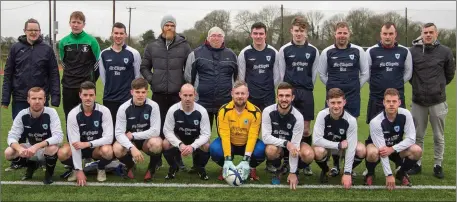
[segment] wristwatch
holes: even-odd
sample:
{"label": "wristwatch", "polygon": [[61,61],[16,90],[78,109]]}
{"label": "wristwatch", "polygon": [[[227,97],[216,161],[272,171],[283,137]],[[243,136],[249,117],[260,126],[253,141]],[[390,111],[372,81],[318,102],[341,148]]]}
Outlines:
{"label": "wristwatch", "polygon": [[344,175],[352,175],[352,173],[350,172],[344,172]]}
{"label": "wristwatch", "polygon": [[283,142],[283,147],[286,148],[287,148],[288,141],[287,140]]}

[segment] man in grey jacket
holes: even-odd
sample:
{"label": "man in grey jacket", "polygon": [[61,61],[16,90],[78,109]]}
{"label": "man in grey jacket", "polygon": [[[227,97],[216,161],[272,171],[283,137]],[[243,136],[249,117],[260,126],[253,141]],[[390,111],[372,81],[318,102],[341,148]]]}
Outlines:
{"label": "man in grey jacket", "polygon": [[[183,36],[176,34],[176,19],[172,16],[168,15],[163,17],[161,24],[162,33],[157,40],[147,45],[145,49],[140,69],[141,74],[148,82],[151,86],[151,89],[153,93],[152,100],[159,104],[161,120],[160,138],[165,139],[165,137],[162,131],[165,116],[169,108],[174,104],[180,101],[179,92],[181,87],[184,83],[184,79],[183,75],[187,57],[191,52],[191,48],[189,44]],[[186,169],[179,154],[176,158],[181,169]],[[158,165],[161,166],[161,160]]]}
{"label": "man in grey jacket", "polygon": [[[444,130],[445,118],[448,112],[448,106],[446,102],[446,94],[445,87],[451,82],[454,77],[456,69],[453,55],[451,50],[447,47],[439,43],[437,39],[438,33],[437,27],[432,23],[426,23],[422,28],[421,37],[413,41],[413,45],[410,49],[413,61],[413,73],[410,82],[412,85],[412,108],[411,110],[416,129],[416,143],[423,149],[423,142],[429,118],[433,130],[434,138],[434,176],[440,179],[444,178],[442,166],[444,147]],[[407,174],[416,174],[421,172],[421,161],[419,160],[415,166]]]}

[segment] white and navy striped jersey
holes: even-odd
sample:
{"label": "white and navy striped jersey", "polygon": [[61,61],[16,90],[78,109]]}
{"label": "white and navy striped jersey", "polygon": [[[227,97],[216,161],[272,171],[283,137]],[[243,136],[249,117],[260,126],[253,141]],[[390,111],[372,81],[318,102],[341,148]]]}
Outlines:
{"label": "white and navy striped jersey", "polygon": [[158,104],[152,100],[146,97],[145,103],[141,106],[137,106],[133,103],[133,99],[128,100],[119,107],[116,117],[115,136],[117,141],[124,147],[128,149],[134,145],[132,143],[125,134],[128,132],[131,132],[134,140],[146,140],[152,137],[158,137],[160,134],[161,121],[160,116],[160,110]]}
{"label": "white and navy striped jersey", "polygon": [[186,145],[191,145],[195,149],[199,148],[210,140],[211,132],[210,123],[209,119],[208,114],[205,108],[198,104],[194,102],[194,107],[191,112],[187,112],[183,111],[181,102],[179,102],[171,106],[166,115],[163,131],[163,133],[172,146],[179,148],[179,144],[182,143]]}
{"label": "white and navy striped jersey", "polygon": [[267,101],[274,103],[275,99],[275,88],[278,84],[281,76],[278,67],[278,62],[276,58],[278,51],[273,47],[269,45],[266,45],[265,49],[260,51],[256,50],[251,44],[243,49],[240,53],[238,57],[238,79],[241,80],[246,81],[249,87],[249,98],[252,98],[256,100]]}
{"label": "white and navy striped jersey", "polygon": [[392,48],[384,48],[380,41],[379,43],[367,49],[367,58],[370,71],[370,77],[369,81],[370,85],[370,97],[383,100],[384,96],[384,93],[387,88],[396,88],[400,93],[401,100],[404,98],[404,84],[410,80],[412,75],[412,58],[409,49],[396,43]]}
{"label": "white and navy striped jersey", "polygon": [[321,81],[327,86],[327,89],[335,88],[339,88],[346,93],[350,93],[355,90],[359,92],[363,84],[368,81],[369,75],[368,60],[365,51],[359,46],[349,43],[347,49],[340,49],[334,45],[332,45],[324,49],[321,54],[319,60],[319,72]]}
{"label": "white and navy striped jersey", "polygon": [[[378,148],[385,147],[383,146],[392,147],[396,152],[400,152],[407,149],[415,143],[416,137],[416,132],[412,116],[409,110],[400,107],[394,121],[390,122],[387,117],[385,111],[379,114],[374,118],[370,122],[370,134],[369,139],[371,139],[374,145]],[[388,157],[381,158],[380,156],[385,176],[392,174],[392,170],[391,170]]]}
{"label": "white and navy striped jersey", "polygon": [[58,115],[55,109],[49,107],[45,107],[42,113],[39,117],[35,118],[31,117],[30,108],[22,109],[15,118],[11,129],[8,133],[7,142],[9,147],[12,143],[17,143],[22,136],[26,136],[28,142],[32,145],[39,143],[43,141],[47,141],[51,145],[57,145],[63,142],[63,133],[61,127],[61,123]]}
{"label": "white and navy striped jersey", "polygon": [[292,41],[282,46],[278,52],[278,56],[277,56],[279,68],[281,75],[281,80],[290,84],[296,88],[305,89],[311,91],[313,90],[319,65],[319,53],[318,49],[307,41],[306,41],[304,45],[296,45]]}
{"label": "white and navy striped jersey", "polygon": [[107,144],[111,144],[113,139],[113,126],[111,114],[108,108],[100,104],[95,103],[93,109],[92,114],[88,116],[85,115],[82,104],[78,105],[69,112],[67,123],[67,129],[70,147],[71,147],[73,162],[75,169],[82,169],[82,161],[81,150],[76,150],[72,144],[76,142],[88,142],[92,143],[93,148],[102,146]]}
{"label": "white and navy striped jersey", "polygon": [[[274,145],[278,147],[284,147],[284,141],[290,141],[295,147],[299,148],[301,140],[303,135],[304,127],[304,120],[302,115],[296,108],[292,106],[289,112],[285,115],[281,115],[277,109],[278,105],[276,103],[265,108],[262,114],[262,139],[265,144]],[[297,169],[298,161],[298,156],[294,157],[289,152],[289,158],[290,172],[295,173]]]}
{"label": "white and navy striped jersey", "polygon": [[345,157],[345,161],[344,172],[352,173],[352,166],[356,150],[357,142],[357,120],[351,115],[347,112],[343,111],[342,115],[336,120],[331,117],[330,113],[329,108],[325,108],[318,113],[315,124],[313,128],[313,145],[321,147],[328,149],[338,149],[338,145],[342,140],[347,140],[348,146],[346,149]]}
{"label": "white and navy striped jersey", "polygon": [[141,77],[140,71],[141,57],[138,51],[130,46],[124,45],[119,53],[115,51],[110,47],[106,48],[100,53],[99,66],[100,77],[104,86],[104,91],[103,100],[111,101],[124,102],[131,98],[130,90],[131,88],[131,82],[136,78]]}

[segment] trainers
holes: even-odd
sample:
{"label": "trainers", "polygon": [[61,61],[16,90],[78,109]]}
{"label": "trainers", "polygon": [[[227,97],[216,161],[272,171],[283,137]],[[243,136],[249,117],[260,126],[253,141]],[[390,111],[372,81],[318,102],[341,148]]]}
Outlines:
{"label": "trainers", "polygon": [[155,173],[151,174],[151,170],[150,172],[149,168],[145,174],[144,178],[144,182],[148,182],[152,181],[152,179],[154,174]]}
{"label": "trainers", "polygon": [[279,170],[280,170],[280,174],[286,175],[285,174],[289,173],[290,169],[289,163],[287,162],[288,163],[283,163]]}
{"label": "trainers", "polygon": [[156,170],[158,170],[162,167],[163,167],[162,159],[160,158],[156,166]]}
{"label": "trainers", "polygon": [[13,162],[12,162],[10,166],[5,169],[6,172],[16,170],[22,168],[23,166],[19,164],[17,164]]}
{"label": "trainers", "polygon": [[439,165],[435,165],[435,166],[433,170],[434,172],[434,176],[440,179],[443,179],[444,178],[444,174],[441,166]]}
{"label": "trainers", "polygon": [[208,180],[209,178],[206,172],[205,168],[200,168],[199,172],[198,170],[198,174],[200,178],[200,179],[204,180]]}
{"label": "trainers", "polygon": [[104,169],[103,170],[101,169],[97,169],[97,181],[101,182],[106,181],[106,173]]}
{"label": "trainers", "polygon": [[328,181],[328,177],[327,172],[321,171],[319,181],[320,179],[320,183],[327,183]]}
{"label": "trainers", "polygon": [[412,165],[414,166],[408,171],[407,172],[408,175],[413,175],[420,174],[421,172],[421,166],[417,164],[414,164],[416,165]]}
{"label": "trainers", "polygon": [[265,168],[265,170],[271,173],[274,173],[278,170],[272,165],[267,165]]}
{"label": "trainers", "polygon": [[71,174],[68,176],[67,181],[72,182],[72,181],[76,181],[77,180],[76,175],[76,170],[71,171]]}
{"label": "trainers", "polygon": [[272,177],[271,183],[273,184],[271,185],[279,185],[280,183],[280,179],[278,175],[276,174],[275,173]]}
{"label": "trainers", "polygon": [[364,176],[366,176],[368,174],[368,170],[366,169],[365,169],[362,174]]}
{"label": "trainers", "polygon": [[195,165],[193,165],[187,172],[190,174],[198,173],[197,168],[196,170]]}
{"label": "trainers", "polygon": [[182,159],[179,161],[177,161],[177,166],[178,164],[179,170],[180,170],[184,172],[188,172],[188,170],[186,166],[184,164],[182,160]]}
{"label": "trainers", "polygon": [[37,168],[38,167],[32,166],[31,167],[27,167],[25,175],[23,176],[21,180],[26,180],[31,179],[34,173]]}
{"label": "trainers", "polygon": [[126,177],[130,179],[134,179],[135,178],[133,172],[133,168],[129,169],[128,169]]}
{"label": "trainers", "polygon": [[45,176],[45,177],[43,181],[44,184],[52,184],[53,183],[52,176],[50,176],[46,171]]}
{"label": "trainers", "polygon": [[308,176],[312,176],[313,174],[312,170],[310,165],[308,166],[304,168],[303,167],[303,171],[304,175]]}
{"label": "trainers", "polygon": [[411,187],[413,185],[410,182],[410,180],[408,174],[405,172],[397,172],[395,176],[396,179],[400,181],[402,186],[407,186]]}
{"label": "trainers", "polygon": [[340,171],[337,167],[333,167],[330,171],[329,175],[332,177],[335,177],[339,175]]}
{"label": "trainers", "polygon": [[256,172],[256,168],[252,168],[251,167],[249,175],[250,179],[250,180],[257,181],[261,178],[258,176],[257,176]]}
{"label": "trainers", "polygon": [[373,180],[374,176],[370,175],[365,175],[364,180],[364,185],[371,186],[373,184]]}
{"label": "trainers", "polygon": [[165,177],[165,179],[174,179],[177,171],[178,171],[178,168],[176,168],[170,167],[168,173]]}

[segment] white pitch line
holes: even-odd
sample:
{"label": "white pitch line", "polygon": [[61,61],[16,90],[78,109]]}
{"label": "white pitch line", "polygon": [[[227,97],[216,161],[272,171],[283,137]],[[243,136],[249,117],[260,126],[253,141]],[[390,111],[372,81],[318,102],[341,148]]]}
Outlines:
{"label": "white pitch line", "polygon": [[[120,187],[160,187],[183,188],[228,188],[232,186],[224,184],[191,184],[169,183],[112,183],[88,182],[86,186],[97,186]],[[425,185],[417,185],[412,187],[402,186],[396,186],[396,189],[404,189],[425,190],[429,189],[440,190],[456,190],[456,186],[447,186]],[[296,188],[303,189],[341,189],[344,188],[340,185],[300,185]],[[1,185],[28,185],[41,186],[45,185],[41,182],[29,181],[1,181]],[[264,188],[289,188],[289,185],[281,185],[259,184],[244,184],[239,187]],[[386,189],[386,187],[377,185],[375,186],[369,186],[357,185],[350,188],[353,189]],[[76,186],[76,182],[55,182],[52,184],[46,186]]]}

